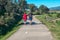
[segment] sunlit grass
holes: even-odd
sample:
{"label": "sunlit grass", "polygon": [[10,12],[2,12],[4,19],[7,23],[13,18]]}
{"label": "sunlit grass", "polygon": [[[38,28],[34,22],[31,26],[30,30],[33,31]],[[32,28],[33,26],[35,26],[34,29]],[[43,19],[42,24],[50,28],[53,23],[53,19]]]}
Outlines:
{"label": "sunlit grass", "polygon": [[[42,14],[44,15],[36,16],[37,20],[38,19],[42,22],[48,27],[51,32],[53,37],[54,37],[54,40],[60,40],[60,21],[57,21],[55,24],[50,22],[45,19],[45,16],[47,16],[47,14]],[[52,19],[53,18],[56,18],[56,14],[51,14]],[[54,26],[53,27],[53,25],[54,25]]]}

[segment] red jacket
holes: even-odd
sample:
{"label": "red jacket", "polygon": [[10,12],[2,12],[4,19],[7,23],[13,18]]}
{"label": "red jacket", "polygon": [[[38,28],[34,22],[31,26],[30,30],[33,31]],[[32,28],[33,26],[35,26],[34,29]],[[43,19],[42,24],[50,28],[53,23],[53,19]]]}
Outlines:
{"label": "red jacket", "polygon": [[23,15],[23,20],[26,21],[27,19],[27,14],[25,12]]}

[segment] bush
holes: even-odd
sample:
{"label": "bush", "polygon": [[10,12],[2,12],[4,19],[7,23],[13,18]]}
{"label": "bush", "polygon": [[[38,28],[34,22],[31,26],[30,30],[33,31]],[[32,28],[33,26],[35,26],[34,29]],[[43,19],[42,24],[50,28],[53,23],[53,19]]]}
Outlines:
{"label": "bush", "polygon": [[33,15],[40,15],[39,11],[35,12],[33,12]]}
{"label": "bush", "polygon": [[[0,16],[0,35],[5,35],[6,34],[13,29],[18,22],[22,19],[22,13],[17,13],[19,14],[18,16],[16,12],[15,16],[13,13],[10,17],[9,15]],[[20,16],[20,14],[21,14],[21,15]],[[2,25],[1,26],[1,24],[2,24]]]}
{"label": "bush", "polygon": [[15,27],[14,25],[18,23],[19,19],[20,21],[22,17],[20,16],[16,16],[16,18],[14,18],[18,20],[8,19],[6,19],[4,23],[6,24],[0,25],[0,35],[4,35],[10,31]]}
{"label": "bush", "polygon": [[59,26],[60,25],[60,21],[58,20],[56,20],[56,22]]}
{"label": "bush", "polygon": [[60,18],[60,13],[59,14],[58,12],[57,17]]}

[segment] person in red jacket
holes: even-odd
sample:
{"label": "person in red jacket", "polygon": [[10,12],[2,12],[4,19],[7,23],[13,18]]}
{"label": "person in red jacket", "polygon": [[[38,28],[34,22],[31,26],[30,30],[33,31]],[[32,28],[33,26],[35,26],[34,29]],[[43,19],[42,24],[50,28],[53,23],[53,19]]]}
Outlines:
{"label": "person in red jacket", "polygon": [[24,24],[26,24],[27,18],[27,14],[24,12],[23,16]]}

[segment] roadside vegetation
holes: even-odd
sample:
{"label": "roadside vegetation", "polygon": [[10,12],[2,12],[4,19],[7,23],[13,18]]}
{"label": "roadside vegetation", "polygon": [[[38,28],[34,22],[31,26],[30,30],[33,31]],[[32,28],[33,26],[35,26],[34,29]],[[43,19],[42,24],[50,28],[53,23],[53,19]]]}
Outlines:
{"label": "roadside vegetation", "polygon": [[43,5],[42,4],[39,8],[40,15],[36,16],[36,18],[40,20],[42,23],[46,25],[51,32],[54,39],[55,40],[60,40],[60,13],[54,12],[49,12],[49,8]]}
{"label": "roadside vegetation", "polygon": [[[25,0],[21,1],[21,4],[19,1],[19,5],[16,1],[17,0],[15,0],[14,4],[12,0],[0,0],[0,40],[6,40],[6,38],[10,35],[11,35],[18,29],[20,28],[17,26],[18,22],[20,22],[22,18],[23,13],[25,10],[24,9],[26,8],[23,8],[27,6],[23,6],[27,4]],[[26,4],[23,4],[24,3]],[[21,7],[21,5],[22,5],[22,6]],[[22,9],[23,9],[23,10],[22,11]]]}
{"label": "roadside vegetation", "polygon": [[54,13],[45,13],[35,17],[38,19],[44,24],[48,27],[51,32],[53,37],[54,37],[54,40],[60,40],[60,13],[52,12]]}
{"label": "roadside vegetation", "polygon": [[[57,17],[57,14],[49,14],[51,15],[47,14],[45,14],[35,17],[38,19],[44,24],[48,27],[51,32],[53,37],[54,37],[54,40],[60,40],[60,18]],[[48,16],[48,18],[45,17]]]}

